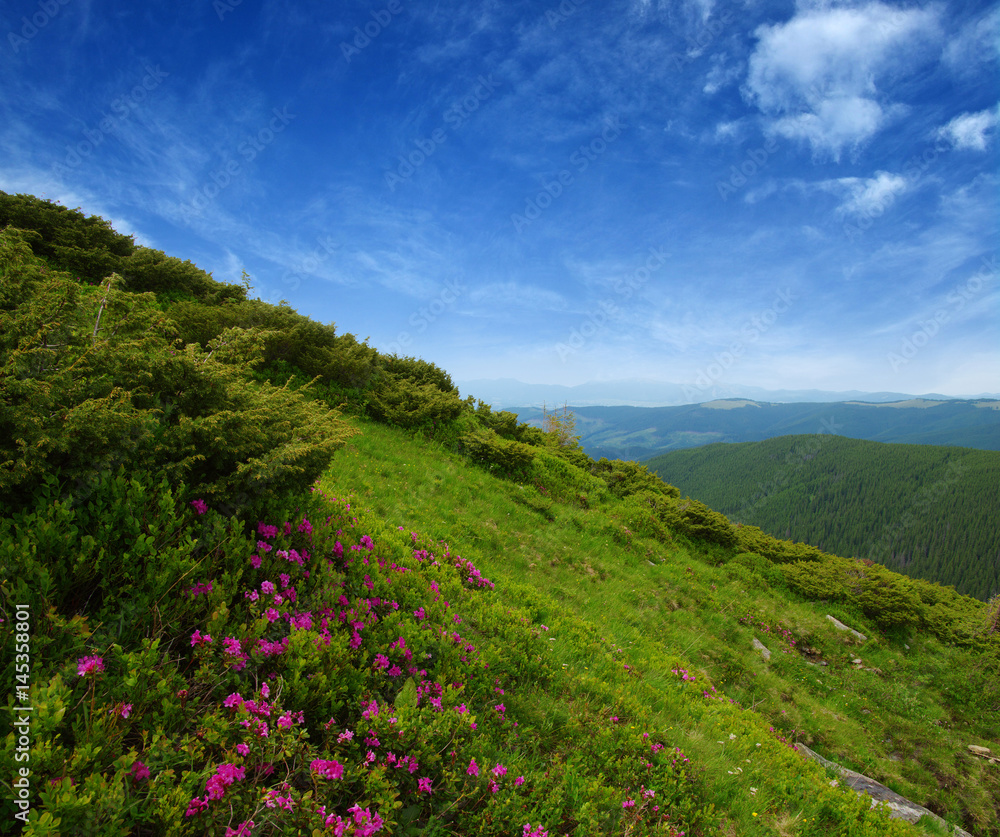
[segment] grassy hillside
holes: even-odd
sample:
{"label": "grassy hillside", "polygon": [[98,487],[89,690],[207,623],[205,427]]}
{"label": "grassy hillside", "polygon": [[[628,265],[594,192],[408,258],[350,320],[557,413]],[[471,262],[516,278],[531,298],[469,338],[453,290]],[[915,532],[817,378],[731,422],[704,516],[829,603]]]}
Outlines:
{"label": "grassy hillside", "polygon": [[[797,741],[874,778],[978,835],[998,835],[1000,778],[996,766],[968,748],[992,746],[1000,733],[1000,613],[997,605],[737,526],[634,463],[589,459],[558,415],[542,430],[458,396],[446,373],[423,360],[381,355],[348,335],[214,281],[194,267],[139,248],[102,222],[28,197],[0,196],[0,209],[22,225],[0,230],[0,669],[9,686],[0,769],[12,791],[0,801],[0,820],[31,835],[517,834],[864,835],[943,833],[932,821],[916,827],[891,819],[797,750]],[[832,626],[828,614],[866,634],[862,642]],[[755,638],[772,651],[767,661],[751,645]]]}
{"label": "grassy hillside", "polygon": [[645,462],[661,478],[727,515],[732,521],[754,525],[776,536],[814,544],[827,552],[870,559],[908,575],[955,586],[959,591],[986,600],[1000,593],[1000,492],[1000,453],[966,448],[887,444],[827,435],[784,436],[759,442],[712,445],[660,455]]}
{"label": "grassy hillside", "polygon": [[[675,407],[582,407],[575,410],[582,446],[592,456],[642,461],[662,453],[719,442],[732,443],[762,440],[779,436],[823,433],[883,442],[959,446],[988,450],[1000,450],[1000,412],[997,401],[917,401],[882,404],[867,404],[855,402],[777,404],[736,399]],[[537,410],[519,411],[520,419],[533,422],[539,418]]]}

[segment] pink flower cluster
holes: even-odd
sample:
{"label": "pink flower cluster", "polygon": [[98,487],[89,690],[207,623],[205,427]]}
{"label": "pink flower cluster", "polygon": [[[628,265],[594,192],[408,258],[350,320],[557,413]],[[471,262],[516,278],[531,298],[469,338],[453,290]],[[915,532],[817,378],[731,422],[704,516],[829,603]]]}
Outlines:
{"label": "pink flower cluster", "polygon": [[190,802],[185,816],[193,816],[208,808],[210,800],[218,800],[224,798],[227,788],[235,782],[245,778],[245,768],[227,763],[218,766],[215,774],[206,781],[206,795],[204,799],[195,796]]}
{"label": "pink flower cluster", "polygon": [[345,820],[338,816],[332,815],[326,817],[324,824],[331,829],[334,837],[344,837],[349,833],[357,837],[368,837],[375,834],[383,828],[384,822],[378,813],[372,814],[369,808],[361,809],[359,805],[355,805],[347,811],[353,815],[353,832],[348,832],[348,828],[352,825],[351,819]]}

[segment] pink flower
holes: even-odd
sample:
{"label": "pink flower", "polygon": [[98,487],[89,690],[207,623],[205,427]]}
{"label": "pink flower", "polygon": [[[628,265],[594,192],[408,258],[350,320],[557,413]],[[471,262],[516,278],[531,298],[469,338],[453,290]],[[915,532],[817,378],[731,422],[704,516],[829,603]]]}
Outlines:
{"label": "pink flower", "polygon": [[280,796],[277,791],[272,790],[268,792],[265,801],[265,805],[270,808],[279,808],[290,811],[294,808],[291,796]]}
{"label": "pink flower", "polygon": [[514,785],[518,787],[524,784],[526,778],[522,775],[517,777],[514,781]]}
{"label": "pink flower", "polygon": [[478,776],[479,774],[479,768],[474,758],[470,762],[470,763],[467,769],[467,775]]}
{"label": "pink flower", "polygon": [[133,706],[132,704],[126,704],[121,707],[120,712],[121,717],[127,719],[131,713]]}
{"label": "pink flower", "polygon": [[78,659],[78,676],[85,676],[91,673],[98,673],[104,671],[103,657],[95,656],[83,657]]}
{"label": "pink flower", "polygon": [[195,816],[208,807],[207,799],[203,800],[198,797],[194,797],[190,802],[185,814],[186,817]]}
{"label": "pink flower", "polygon": [[240,755],[245,757],[249,755],[250,749],[248,745],[244,743],[240,743],[236,745],[236,750]]}
{"label": "pink flower", "polygon": [[225,837],[248,837],[254,827],[254,822],[251,820],[240,823],[236,831],[230,827],[226,828]]}
{"label": "pink flower", "polygon": [[338,780],[343,777],[344,767],[340,763],[335,760],[324,760],[319,759],[311,761],[310,770],[317,773],[321,776],[328,779]]}
{"label": "pink flower", "polygon": [[135,779],[138,780],[148,779],[150,776],[150,772],[147,766],[141,760],[136,760],[133,764],[130,771]]}
{"label": "pink flower", "polygon": [[418,780],[418,792],[430,794],[432,793],[432,780],[428,777],[423,777]]}
{"label": "pink flower", "polygon": [[204,644],[209,644],[214,641],[209,634],[201,634],[200,630],[196,629],[191,638],[191,646],[193,647]]}
{"label": "pink flower", "polygon": [[497,778],[501,778],[507,774],[507,768],[503,765],[501,763],[497,763],[492,771],[493,775]]}
{"label": "pink flower", "polygon": [[201,499],[197,499],[189,502],[199,516],[206,513],[208,508],[206,503]]}

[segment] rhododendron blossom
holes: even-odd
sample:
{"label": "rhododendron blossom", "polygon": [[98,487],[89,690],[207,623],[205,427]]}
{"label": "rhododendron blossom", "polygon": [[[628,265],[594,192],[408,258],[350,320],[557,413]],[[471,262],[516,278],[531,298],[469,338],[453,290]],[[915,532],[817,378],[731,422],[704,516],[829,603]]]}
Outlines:
{"label": "rhododendron blossom", "polygon": [[96,674],[104,671],[104,665],[103,658],[95,655],[79,658],[78,663],[78,676],[85,676],[92,673]]}
{"label": "rhododendron blossom", "polygon": [[328,779],[338,780],[343,777],[344,767],[340,763],[335,760],[326,760],[319,759],[311,761],[310,770],[317,773],[321,776]]}

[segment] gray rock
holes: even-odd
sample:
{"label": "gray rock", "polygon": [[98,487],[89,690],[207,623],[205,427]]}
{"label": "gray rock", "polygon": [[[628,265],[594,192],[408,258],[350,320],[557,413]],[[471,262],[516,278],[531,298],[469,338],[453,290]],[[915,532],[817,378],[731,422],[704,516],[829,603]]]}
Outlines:
{"label": "gray rock", "polygon": [[[841,777],[841,783],[850,787],[857,792],[869,795],[873,800],[873,804],[882,803],[887,806],[891,817],[905,820],[915,824],[921,817],[928,816],[943,827],[947,825],[944,820],[929,810],[905,798],[878,782],[857,772],[848,769],[822,757],[803,744],[797,742],[795,746],[801,752],[827,768],[836,771]],[[951,833],[957,837],[974,837],[956,825]]]}
{"label": "gray rock", "polygon": [[770,661],[771,653],[758,639],[754,638],[752,641],[752,647],[759,652],[765,661]]}
{"label": "gray rock", "polygon": [[867,637],[859,632],[845,625],[841,622],[831,615],[827,615],[826,619],[832,622],[834,626],[839,630],[849,632],[856,638],[863,642],[867,641]]}

